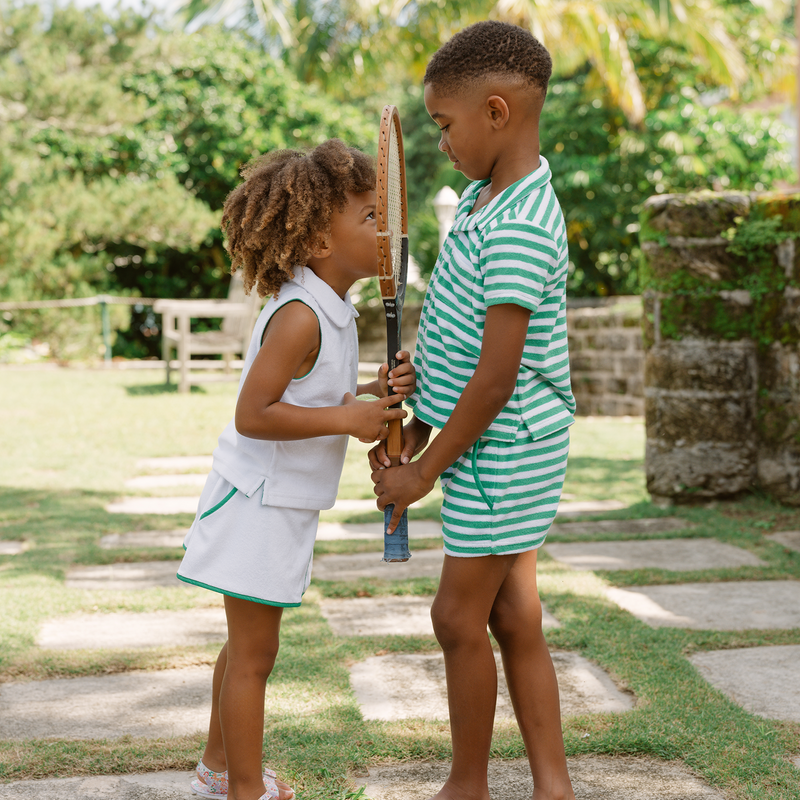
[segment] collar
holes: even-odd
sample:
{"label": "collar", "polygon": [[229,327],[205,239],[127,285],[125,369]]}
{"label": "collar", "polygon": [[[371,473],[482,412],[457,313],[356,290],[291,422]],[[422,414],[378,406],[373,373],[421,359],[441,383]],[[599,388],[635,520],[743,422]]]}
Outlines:
{"label": "collar", "polygon": [[489,183],[489,179],[474,182],[468,186],[461,198],[457,209],[455,222],[452,227],[452,231],[466,231],[483,227],[536,190],[546,185],[552,179],[548,161],[540,154],[540,166],[535,170],[507,188],[487,205],[474,214],[469,214],[475,203],[480,190]]}
{"label": "collar", "polygon": [[295,270],[295,275],[290,282],[295,284],[302,290],[309,293],[315,300],[317,304],[334,325],[341,328],[347,327],[353,319],[359,316],[353,304],[348,291],[342,300],[331,287],[315,274],[309,266],[297,266]]}

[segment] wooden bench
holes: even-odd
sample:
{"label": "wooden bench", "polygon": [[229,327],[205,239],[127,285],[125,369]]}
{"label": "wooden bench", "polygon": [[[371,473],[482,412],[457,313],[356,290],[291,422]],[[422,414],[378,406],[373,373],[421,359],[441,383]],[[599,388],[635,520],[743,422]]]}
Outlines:
{"label": "wooden bench", "polygon": [[[232,276],[228,297],[224,300],[190,300],[160,299],[153,305],[154,311],[162,315],[162,357],[166,365],[166,383],[170,383],[171,369],[178,369],[178,392],[189,392],[191,385],[220,380],[238,380],[238,375],[232,372],[233,357],[245,358],[254,326],[260,312],[263,301],[254,289],[249,296],[245,294],[243,282],[238,272]],[[191,320],[199,318],[222,318],[221,329],[217,331],[191,332]],[[221,355],[223,360],[191,359],[194,355]],[[192,371],[192,367],[202,366],[202,371]],[[172,360],[172,350],[176,352],[176,360]]]}

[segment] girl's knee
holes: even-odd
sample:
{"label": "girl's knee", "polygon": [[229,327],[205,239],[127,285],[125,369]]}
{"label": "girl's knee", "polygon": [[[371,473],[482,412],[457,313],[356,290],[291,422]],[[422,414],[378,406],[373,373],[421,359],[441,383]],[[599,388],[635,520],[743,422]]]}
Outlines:
{"label": "girl's knee", "polygon": [[278,652],[278,641],[265,643],[258,647],[249,647],[240,649],[232,648],[228,655],[227,671],[247,674],[265,678],[269,676],[274,666]]}

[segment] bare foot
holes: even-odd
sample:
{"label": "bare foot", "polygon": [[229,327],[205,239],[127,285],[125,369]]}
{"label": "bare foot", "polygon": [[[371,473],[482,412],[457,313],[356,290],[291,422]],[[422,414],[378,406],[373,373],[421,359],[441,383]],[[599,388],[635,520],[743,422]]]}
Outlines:
{"label": "bare foot", "polygon": [[429,800],[490,800],[490,797],[487,784],[478,790],[471,787],[461,786],[449,779],[439,792]]}
{"label": "bare foot", "polygon": [[532,800],[576,800],[571,784],[569,782],[565,785],[556,785],[552,786],[547,790],[534,788]]}

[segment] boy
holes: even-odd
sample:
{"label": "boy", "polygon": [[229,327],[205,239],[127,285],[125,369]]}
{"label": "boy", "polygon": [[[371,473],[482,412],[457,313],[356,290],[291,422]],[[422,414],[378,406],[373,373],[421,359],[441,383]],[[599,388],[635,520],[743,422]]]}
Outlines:
{"label": "boy", "polygon": [[[382,444],[369,454],[380,509],[394,502],[393,529],[403,509],[429,492],[440,475],[444,496],[442,511],[445,558],[439,589],[431,609],[435,633],[444,651],[453,751],[451,774],[436,800],[489,800],[487,773],[498,680],[487,625],[500,646],[506,678],[534,778],[534,800],[574,800],[564,752],[556,677],[541,627],[541,609],[536,582],[536,555],[555,516],[562,489],[575,402],[570,387],[566,329],[567,240],[563,216],[552,189],[548,164],[539,154],[539,120],[552,67],[548,52],[526,29],[489,20],[461,30],[434,55],[424,77],[426,108],[442,132],[440,148],[460,171],[474,181],[465,191],[428,288],[416,345],[417,393],[407,401],[415,415],[406,428],[402,467],[391,469]],[[431,426],[442,429],[428,448]]]}

